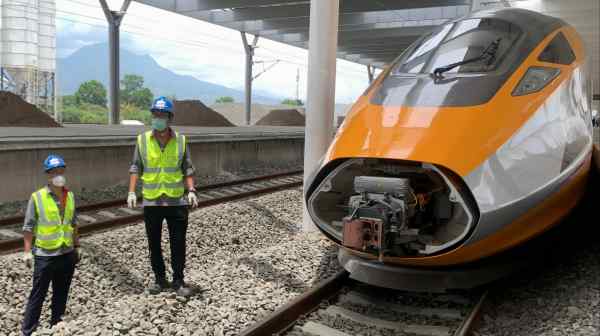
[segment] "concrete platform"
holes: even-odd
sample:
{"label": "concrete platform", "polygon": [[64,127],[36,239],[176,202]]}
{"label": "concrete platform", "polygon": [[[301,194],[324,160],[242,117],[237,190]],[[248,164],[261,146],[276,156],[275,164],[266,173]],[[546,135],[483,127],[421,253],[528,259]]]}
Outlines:
{"label": "concrete platform", "polygon": [[[134,144],[136,135],[150,128],[142,126],[115,125],[111,126],[101,125],[77,125],[73,124],[60,128],[1,127],[0,128],[0,151],[36,148],[59,148],[83,146],[117,146],[127,144]],[[195,127],[173,126],[174,129],[186,135],[190,143],[199,142],[211,142],[227,140],[239,140],[291,138],[304,138],[304,127],[259,126],[245,127]]]}
{"label": "concrete platform", "polygon": [[[128,181],[128,169],[131,163],[136,136],[147,128],[136,126],[67,125],[62,128],[42,128],[0,127],[0,160],[3,164],[0,180],[4,192],[0,193],[0,202],[27,199],[32,191],[45,183],[45,177],[41,168],[41,162],[50,152],[62,155],[67,163],[69,184],[74,191],[99,189]],[[213,175],[256,167],[286,167],[290,165],[301,164],[303,160],[304,127],[175,127],[174,129],[187,136],[191,154],[198,175]]]}

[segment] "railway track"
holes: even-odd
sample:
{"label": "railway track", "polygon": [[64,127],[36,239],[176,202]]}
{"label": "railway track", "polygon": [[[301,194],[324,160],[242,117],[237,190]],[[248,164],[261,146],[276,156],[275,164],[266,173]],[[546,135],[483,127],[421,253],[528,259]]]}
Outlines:
{"label": "railway track", "polygon": [[320,283],[307,292],[282,307],[263,320],[242,332],[240,336],[276,335],[299,336],[342,336],[365,335],[413,335],[436,336],[468,336],[478,318],[487,293],[444,294],[414,293],[397,291],[379,288],[357,283],[349,279],[347,272],[341,271],[336,275]]}
{"label": "railway track", "polygon": [[[233,181],[209,185],[197,188],[199,200],[199,207],[204,207],[239,199],[274,192],[280,190],[301,186],[303,179],[302,171],[288,172]],[[115,227],[137,222],[143,219],[142,208],[130,209],[126,207],[126,199],[119,199],[105,202],[78,207],[79,231],[83,235]],[[5,253],[20,249],[23,243],[22,236],[23,215],[8,218],[0,219],[0,253]]]}

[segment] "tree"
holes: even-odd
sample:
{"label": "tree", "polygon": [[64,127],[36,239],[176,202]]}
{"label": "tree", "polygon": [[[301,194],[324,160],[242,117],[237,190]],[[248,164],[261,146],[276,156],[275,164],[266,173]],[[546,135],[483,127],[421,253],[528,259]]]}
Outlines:
{"label": "tree", "polygon": [[143,109],[147,109],[151,105],[153,97],[153,94],[150,89],[144,87],[144,81],[143,77],[138,75],[132,74],[126,74],[121,81],[121,88],[120,93],[123,103],[133,105]]}
{"label": "tree", "polygon": [[286,105],[298,106],[302,106],[305,104],[299,99],[291,99],[287,98],[289,99],[284,99],[281,103],[281,104]]}
{"label": "tree", "polygon": [[142,122],[147,125],[149,125],[151,121],[151,114],[147,108],[141,109],[136,106],[129,104],[121,104],[121,113],[124,120],[137,120]]}
{"label": "tree", "polygon": [[144,81],[143,77],[138,75],[132,74],[125,74],[124,78],[120,81],[121,87],[121,93],[126,96],[130,95],[133,92],[139,90],[143,88]]}
{"label": "tree", "polygon": [[215,103],[232,103],[234,102],[234,98],[229,96],[224,96],[217,98],[215,101]]}
{"label": "tree", "polygon": [[66,107],[67,106],[75,106],[77,105],[77,101],[75,97],[75,95],[65,95],[61,97],[62,102],[62,106]]}
{"label": "tree", "polygon": [[135,91],[131,94],[129,103],[133,105],[143,109],[147,109],[151,106],[153,99],[153,93],[147,88],[142,88],[142,89]]}
{"label": "tree", "polygon": [[100,106],[106,106],[107,100],[107,94],[106,90],[100,81],[92,80],[82,83],[75,94],[75,101],[79,106],[86,103]]}

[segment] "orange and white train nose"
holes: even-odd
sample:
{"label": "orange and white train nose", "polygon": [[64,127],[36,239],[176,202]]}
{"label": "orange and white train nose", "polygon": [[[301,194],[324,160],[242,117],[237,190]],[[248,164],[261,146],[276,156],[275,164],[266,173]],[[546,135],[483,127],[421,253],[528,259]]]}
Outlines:
{"label": "orange and white train nose", "polygon": [[[592,139],[591,123],[584,68],[584,54],[581,41],[575,30],[559,20],[524,10],[507,9],[476,13],[442,26],[416,42],[388,69],[383,73],[354,105],[309,184],[305,196],[308,211],[318,227],[348,253],[389,265],[442,266],[464,264],[496,254],[525,241],[553,226],[572,209],[582,195],[589,167]],[[490,45],[494,46],[494,57],[482,57],[490,53]]]}

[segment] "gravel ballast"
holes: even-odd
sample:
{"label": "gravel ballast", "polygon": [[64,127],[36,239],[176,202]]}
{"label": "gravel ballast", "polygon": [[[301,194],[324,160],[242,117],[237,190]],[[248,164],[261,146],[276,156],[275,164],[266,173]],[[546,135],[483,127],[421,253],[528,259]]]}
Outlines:
{"label": "gravel ballast", "polygon": [[518,277],[513,276],[505,281],[501,287],[493,290],[483,313],[483,325],[479,331],[479,336],[576,336],[600,336],[600,246],[594,246],[587,250],[572,255],[568,258],[549,265],[544,269],[536,269],[521,273]]}
{"label": "gravel ballast", "polygon": [[[301,190],[293,189],[243,201],[229,203],[198,210],[191,214],[188,231],[186,281],[199,292],[189,299],[177,297],[171,290],[152,297],[144,291],[152,278],[143,223],[87,237],[82,240],[85,256],[75,273],[65,321],[48,330],[49,312],[49,295],[44,308],[39,335],[234,335],[322,279],[333,275],[339,270],[336,248],[318,232],[304,233],[297,230],[302,217]],[[0,256],[3,266],[0,270],[0,316],[0,335],[18,335],[25,303],[31,287],[31,271],[20,262],[20,254]],[[167,269],[170,274],[169,249],[165,224],[163,235],[163,247]]]}
{"label": "gravel ballast", "polygon": [[546,242],[537,252],[541,255],[524,270],[496,283],[491,291],[489,299],[483,310],[483,322],[477,336],[600,336],[600,228],[597,224],[597,195],[590,195],[571,216],[543,238]]}

